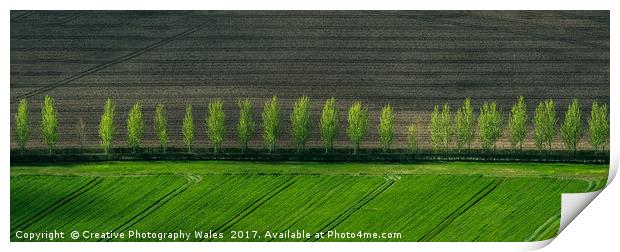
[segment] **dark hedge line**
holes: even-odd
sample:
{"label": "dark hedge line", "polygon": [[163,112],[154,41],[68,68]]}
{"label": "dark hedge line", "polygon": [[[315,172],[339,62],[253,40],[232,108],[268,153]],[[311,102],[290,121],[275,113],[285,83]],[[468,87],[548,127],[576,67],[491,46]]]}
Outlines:
{"label": "dark hedge line", "polygon": [[485,151],[481,150],[451,150],[447,152],[443,151],[422,150],[412,153],[406,150],[395,150],[385,153],[378,149],[368,149],[360,151],[358,155],[353,155],[351,150],[345,149],[334,150],[333,154],[326,154],[323,149],[309,149],[300,154],[292,149],[281,149],[271,154],[264,150],[251,150],[243,153],[238,149],[224,149],[222,153],[216,155],[207,149],[196,149],[190,154],[184,149],[172,149],[164,154],[155,149],[147,149],[134,153],[129,149],[114,149],[110,155],[103,154],[97,149],[65,149],[56,151],[53,155],[48,155],[47,150],[32,150],[25,153],[15,150],[11,151],[11,163],[79,162],[121,161],[126,160],[171,160],[175,161],[190,160],[220,160],[243,161],[300,161],[341,162],[349,161],[362,162],[402,162],[455,161],[507,162],[553,162],[572,163],[609,164],[609,152],[579,151],[575,152],[564,150],[539,151],[535,150],[516,151],[510,150]]}

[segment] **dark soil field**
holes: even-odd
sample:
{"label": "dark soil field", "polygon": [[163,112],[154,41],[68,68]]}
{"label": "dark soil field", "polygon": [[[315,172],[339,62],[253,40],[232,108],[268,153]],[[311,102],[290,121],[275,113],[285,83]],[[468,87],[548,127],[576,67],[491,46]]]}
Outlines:
{"label": "dark soil field", "polygon": [[[557,102],[560,121],[570,99],[577,98],[583,103],[584,121],[594,98],[609,104],[610,78],[609,11],[602,11],[256,11],[11,11],[11,94],[11,126],[13,131],[17,101],[26,97],[30,103],[33,133],[29,147],[42,147],[38,127],[40,104],[46,94],[54,97],[59,111],[60,127],[60,147],[76,146],[78,142],[75,126],[79,116],[87,123],[89,147],[99,146],[97,130],[105,99],[109,97],[117,102],[119,131],[116,146],[125,146],[126,117],[131,103],[143,101],[146,123],[145,145],[157,146],[152,126],[152,115],[156,102],[165,102],[168,107],[171,146],[182,146],[181,124],[185,105],[191,103],[194,107],[198,147],[207,145],[204,123],[207,103],[214,98],[223,98],[229,129],[225,147],[235,147],[236,99],[248,97],[254,102],[255,118],[259,123],[263,102],[273,95],[280,96],[283,114],[282,146],[288,146],[290,132],[288,120],[292,102],[303,94],[311,97],[315,123],[325,99],[334,96],[340,105],[343,127],[346,121],[346,108],[355,100],[360,100],[369,106],[372,115],[369,134],[362,147],[376,146],[378,115],[382,106],[390,102],[396,113],[396,147],[405,146],[405,125],[417,121],[421,147],[429,147],[427,123],[434,105],[448,102],[454,112],[465,97],[471,97],[476,107],[488,98],[497,101],[503,110],[505,119],[518,94],[525,96],[532,117],[536,102],[549,98]],[[260,127],[250,146],[262,146]],[[348,146],[343,128],[339,137],[338,146]],[[310,146],[320,145],[316,126]],[[507,137],[502,137],[499,147],[508,147]],[[524,147],[533,148],[532,133]],[[12,132],[11,147],[18,146]],[[554,148],[563,147],[558,136]],[[585,138],[580,147],[587,148]]]}

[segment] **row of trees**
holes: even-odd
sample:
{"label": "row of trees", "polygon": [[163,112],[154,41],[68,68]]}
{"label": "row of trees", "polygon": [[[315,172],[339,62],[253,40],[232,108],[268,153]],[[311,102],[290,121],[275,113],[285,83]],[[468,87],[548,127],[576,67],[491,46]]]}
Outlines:
{"label": "row of trees", "polygon": [[[447,150],[453,135],[456,139],[456,145],[459,150],[466,146],[470,148],[475,136],[475,116],[471,105],[471,101],[468,97],[454,115],[454,125],[449,105],[444,103],[442,110],[436,105],[431,116],[431,122],[429,126],[433,148],[438,149],[442,146]],[[495,102],[485,102],[480,108],[477,123],[479,141],[483,149],[495,149],[497,141],[504,134],[502,113]],[[555,103],[549,99],[539,103],[535,111],[533,120],[534,130],[534,142],[539,150],[551,149],[551,145],[557,134],[556,128],[558,120],[556,113]],[[506,133],[513,148],[521,149],[528,132],[528,118],[527,107],[524,99],[521,95],[512,107],[509,115]],[[573,99],[564,115],[564,121],[560,128],[560,137],[568,149],[576,151],[579,142],[583,136],[581,113],[580,105],[578,99]],[[594,100],[588,122],[589,142],[596,152],[609,140],[609,132],[608,109],[606,105],[600,105]]]}
{"label": "row of trees", "polygon": [[[434,150],[442,149],[448,150],[454,135],[457,149],[470,148],[477,131],[481,147],[486,150],[495,149],[498,140],[504,133],[502,113],[495,102],[485,102],[479,109],[477,120],[471,101],[468,97],[454,115],[450,111],[450,106],[446,103],[440,108],[437,104],[432,112],[429,127],[431,144]],[[558,120],[553,100],[546,100],[537,105],[533,119],[535,144],[539,150],[550,149],[553,140],[557,134],[556,125]],[[302,96],[295,102],[290,116],[292,140],[298,152],[303,152],[310,138],[312,122],[310,110],[311,100],[306,96]],[[506,132],[512,147],[521,149],[528,132],[529,119],[525,99],[520,95],[510,112]],[[369,109],[359,101],[352,104],[348,111],[346,133],[352,145],[354,154],[358,153],[360,144],[367,134],[369,123]],[[320,138],[326,152],[332,152],[337,135],[340,129],[339,110],[334,97],[325,101],[319,123]],[[219,153],[226,134],[225,116],[222,100],[216,99],[208,104],[208,113],[205,119],[206,133],[215,153]],[[589,142],[596,152],[608,141],[609,135],[608,107],[594,100],[588,122]],[[263,140],[270,154],[275,150],[280,131],[281,114],[278,98],[274,96],[264,104],[262,115]],[[564,121],[560,128],[560,135],[567,148],[574,151],[583,135],[580,105],[578,99],[573,99],[565,114]],[[50,154],[59,139],[57,111],[52,97],[46,96],[41,106],[41,134]],[[247,150],[248,143],[255,132],[256,123],[253,119],[253,106],[249,99],[238,100],[239,120],[236,126],[237,140],[243,152]],[[127,144],[135,153],[139,149],[144,135],[145,127],[142,102],[135,102],[127,115]],[[116,105],[111,99],[107,99],[99,126],[99,135],[102,146],[106,154],[110,153],[116,133]],[[389,104],[382,108],[378,128],[379,141],[383,151],[388,151],[394,139],[394,112]],[[25,150],[30,134],[27,100],[23,99],[19,103],[15,119],[16,136],[21,150]],[[166,152],[168,141],[167,113],[165,105],[160,103],[155,106],[153,126],[162,151]],[[182,129],[183,139],[188,151],[192,151],[196,128],[194,122],[192,104],[186,106]],[[407,144],[409,149],[414,152],[417,148],[417,124],[409,124],[407,128]],[[79,117],[77,127],[80,144],[83,144],[85,137],[85,124]]]}

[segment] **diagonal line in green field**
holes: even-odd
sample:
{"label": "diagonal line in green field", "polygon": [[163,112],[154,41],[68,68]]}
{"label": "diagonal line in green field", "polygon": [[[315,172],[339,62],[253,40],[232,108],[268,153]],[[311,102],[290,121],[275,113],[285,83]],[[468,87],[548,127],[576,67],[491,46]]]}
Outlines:
{"label": "diagonal line in green field", "polygon": [[[186,176],[188,181],[184,184],[176,189],[168,193],[134,216],[123,223],[113,230],[112,232],[124,232],[136,223],[140,221],[167,203],[172,199],[182,193],[186,190],[193,185],[197,183],[201,180],[200,176],[191,174]],[[112,239],[101,239],[97,241],[109,241]]]}
{"label": "diagonal line in green field", "polygon": [[447,227],[457,218],[465,213],[484,198],[495,190],[505,179],[494,179],[494,180],[462,205],[456,210],[452,213],[438,225],[429,232],[417,241],[420,242],[428,242],[432,240],[436,236],[439,234]]}
{"label": "diagonal line in green field", "polygon": [[[364,206],[381,194],[389,189],[396,181],[396,179],[390,177],[385,179],[383,183],[382,183],[373,190],[367,194],[354,204],[346,210],[326,224],[324,227],[319,230],[319,232],[324,232],[335,229],[339,225]],[[305,241],[315,241],[319,239],[313,236]]]}
{"label": "diagonal line in green field", "polygon": [[[332,195],[333,195],[340,191],[344,187],[351,186],[346,183],[339,183],[334,187],[325,195],[320,196],[319,200],[314,201],[310,201],[309,205],[304,208],[301,213],[296,214],[297,217],[285,228],[282,229],[281,232],[284,232],[294,227],[297,223],[301,221],[305,218],[309,216],[318,209],[329,201]],[[275,237],[269,240],[271,241],[275,240]]]}
{"label": "diagonal line in green field", "polygon": [[537,229],[531,236],[526,239],[526,241],[538,241],[547,236],[548,232],[549,233],[557,232],[556,228],[557,228],[556,224],[559,223],[560,217],[559,213],[550,217],[544,224],[537,228]]}
{"label": "diagonal line in green field", "polygon": [[100,183],[101,183],[102,179],[100,178],[94,178],[88,182],[88,183],[67,195],[61,198],[48,207],[42,210],[25,221],[21,223],[11,227],[11,230],[24,229],[28,228],[30,226],[43,218],[50,213],[66,204],[77,197],[91,189]]}
{"label": "diagonal line in green field", "polygon": [[[292,185],[296,182],[296,176],[290,178],[281,184],[274,190],[270,191],[253,202],[241,211],[238,212],[238,213],[223,224],[218,227],[214,230],[214,233],[222,232],[228,229],[249,215],[268,201],[272,198]],[[212,238],[206,241],[214,240]]]}

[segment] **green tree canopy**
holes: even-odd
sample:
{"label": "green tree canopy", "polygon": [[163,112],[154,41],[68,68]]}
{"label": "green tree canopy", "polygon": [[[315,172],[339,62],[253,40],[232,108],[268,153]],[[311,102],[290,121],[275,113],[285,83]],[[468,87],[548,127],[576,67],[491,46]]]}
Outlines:
{"label": "green tree canopy", "polygon": [[183,120],[182,131],[184,143],[187,147],[188,148],[188,152],[191,152],[192,145],[194,141],[194,135],[195,127],[193,118],[192,105],[190,104],[189,103],[186,107],[184,118]]}
{"label": "green tree canopy", "polygon": [[333,97],[326,100],[323,108],[321,117],[320,122],[320,135],[322,143],[325,147],[326,153],[333,151],[333,146],[340,127],[339,114],[336,102]]}
{"label": "green tree canopy", "polygon": [[30,131],[29,112],[28,103],[26,99],[21,99],[18,105],[17,111],[15,115],[15,133],[17,138],[18,144],[23,155],[24,151],[25,152],[30,135]]}
{"label": "green tree canopy", "polygon": [[489,150],[492,146],[495,150],[497,140],[501,137],[502,133],[502,117],[501,113],[498,109],[495,102],[490,102],[492,103],[485,102],[480,109],[480,113],[478,123],[480,141],[483,148]]}
{"label": "green tree canopy", "polygon": [[347,133],[350,140],[352,144],[354,149],[353,153],[357,155],[359,148],[360,144],[367,132],[368,120],[368,108],[364,107],[361,102],[357,101],[350,108],[348,112],[348,124]]}
{"label": "green tree canopy", "polygon": [[512,107],[508,123],[509,140],[514,149],[517,145],[522,150],[522,145],[527,134],[527,125],[528,119],[527,108],[523,96],[519,96],[516,103]]}
{"label": "green tree canopy", "polygon": [[76,126],[77,133],[79,141],[80,147],[81,150],[84,146],[86,141],[86,125],[82,117],[80,116],[77,121]]}
{"label": "green tree canopy", "polygon": [[394,135],[394,118],[393,111],[392,107],[388,104],[382,108],[379,125],[378,127],[379,139],[384,152],[388,150],[393,141]]}
{"label": "green tree canopy", "polygon": [[576,151],[577,147],[582,135],[582,131],[581,126],[582,126],[581,113],[579,102],[577,99],[573,99],[567,110],[565,114],[564,121],[562,125],[560,130],[562,139],[566,146],[571,150]]}
{"label": "green tree canopy", "polygon": [[273,96],[269,101],[265,102],[263,111],[262,115],[263,123],[263,136],[266,147],[267,146],[269,153],[275,151],[277,140],[279,132],[280,116],[280,112],[278,100],[277,96]]}
{"label": "green tree canopy", "polygon": [[225,115],[223,109],[223,103],[219,98],[214,101],[209,103],[208,108],[209,114],[207,118],[207,134],[212,144],[214,151],[214,153],[218,153],[224,140],[226,131],[225,124]]}
{"label": "green tree canopy", "polygon": [[42,103],[41,110],[41,129],[44,142],[48,147],[49,154],[52,155],[53,148],[59,139],[58,124],[57,112],[55,108],[55,103],[53,98],[49,96],[45,96],[44,102]]}
{"label": "green tree canopy", "polygon": [[307,142],[310,137],[310,128],[311,124],[310,117],[310,99],[306,96],[302,96],[294,104],[292,113],[290,117],[292,129],[291,130],[292,137],[295,144],[298,152],[303,151]]}
{"label": "green tree canopy", "polygon": [[537,147],[540,150],[545,149],[545,144],[550,151],[551,148],[551,144],[556,135],[556,124],[557,120],[555,107],[555,103],[550,99],[539,103],[535,111],[534,119],[535,133],[534,139]]}
{"label": "green tree canopy", "polygon": [[142,105],[140,102],[136,102],[132,107],[128,115],[127,124],[127,139],[129,147],[133,150],[134,153],[139,149],[142,139],[144,132],[144,123],[142,113]]}
{"label": "green tree canopy", "polygon": [[155,108],[154,123],[154,129],[161,149],[163,153],[166,153],[168,141],[167,120],[167,112],[164,103],[158,103]]}
{"label": "green tree canopy", "polygon": [[474,125],[474,120],[473,109],[471,105],[471,98],[466,98],[464,102],[462,107],[457,110],[455,117],[455,132],[457,147],[459,150],[466,146],[469,148],[471,147],[471,143],[473,139],[475,130]]}
{"label": "green tree canopy", "polygon": [[238,141],[242,148],[242,150],[244,153],[247,149],[248,143],[250,139],[254,132],[255,123],[253,120],[252,115],[253,111],[252,104],[248,98],[238,101],[239,113],[239,122],[237,126],[237,131]]}
{"label": "green tree canopy", "polygon": [[416,133],[417,135],[416,125],[413,123],[407,127],[407,142],[409,149],[412,154],[416,152],[417,150],[417,140]]}
{"label": "green tree canopy", "polygon": [[431,133],[431,142],[434,150],[438,150],[439,146],[443,146],[447,152],[452,135],[451,116],[449,104],[445,103],[441,111],[439,110],[439,106],[436,105],[431,115],[431,122],[429,126]]}
{"label": "green tree canopy", "polygon": [[590,117],[588,121],[589,131],[589,141],[591,145],[595,151],[599,151],[602,146],[604,150],[605,145],[609,140],[609,129],[608,108],[606,104],[601,105],[600,106],[596,100],[593,103],[591,112]]}
{"label": "green tree canopy", "polygon": [[116,128],[114,123],[115,113],[116,113],[115,108],[115,104],[109,97],[106,101],[104,108],[104,112],[101,118],[99,128],[99,135],[101,140],[101,144],[104,149],[105,153],[109,155],[112,147],[112,143],[116,133]]}

